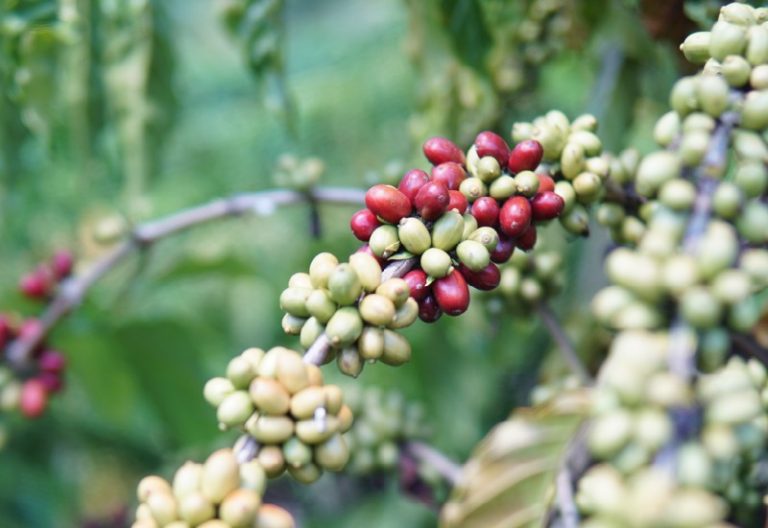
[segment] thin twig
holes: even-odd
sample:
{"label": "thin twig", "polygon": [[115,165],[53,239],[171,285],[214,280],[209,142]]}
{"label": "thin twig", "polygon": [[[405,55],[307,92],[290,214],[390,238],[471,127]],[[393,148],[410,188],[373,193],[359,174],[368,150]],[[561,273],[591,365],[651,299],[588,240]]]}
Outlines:
{"label": "thin twig", "polygon": [[535,307],[538,315],[541,319],[558,348],[563,358],[566,362],[571,370],[579,379],[585,385],[591,385],[594,381],[592,377],[578,356],[572,344],[568,338],[555,315],[547,303],[542,302]]}
{"label": "thin twig", "polygon": [[274,190],[240,194],[216,200],[171,214],[160,219],[141,224],[134,228],[127,239],[81,274],[71,277],[61,284],[57,293],[40,318],[40,332],[28,339],[16,341],[9,346],[6,357],[9,362],[18,365],[26,363],[35,347],[45,338],[60,320],[80,304],[88,291],[97,281],[135,252],[140,251],[161,239],[207,222],[224,218],[249,214],[264,216],[272,214],[278,207],[307,202],[308,198],[317,202],[336,204],[361,204],[364,200],[364,190],[339,187],[318,187],[308,193],[288,190]]}
{"label": "thin twig", "polygon": [[437,471],[451,486],[454,486],[460,481],[462,473],[462,469],[461,465],[455,462],[434,447],[424,442],[411,440],[403,444],[403,449],[408,453],[418,460],[427,464]]}

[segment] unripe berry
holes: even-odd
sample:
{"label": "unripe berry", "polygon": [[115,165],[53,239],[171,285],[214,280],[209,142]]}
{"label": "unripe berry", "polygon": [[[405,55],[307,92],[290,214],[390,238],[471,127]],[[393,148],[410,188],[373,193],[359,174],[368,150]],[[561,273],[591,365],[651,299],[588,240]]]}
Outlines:
{"label": "unripe berry", "polygon": [[407,339],[400,334],[392,330],[386,329],[383,334],[384,338],[384,351],[379,361],[391,366],[399,366],[409,361],[412,353],[411,347]]}
{"label": "unripe berry", "polygon": [[500,270],[495,264],[489,263],[486,267],[478,271],[473,271],[462,264],[458,267],[459,272],[463,275],[469,285],[470,285],[477,289],[487,291],[495,289],[499,285],[500,279]]}
{"label": "unripe berry", "polygon": [[448,211],[455,210],[461,214],[465,213],[468,207],[468,200],[460,191],[456,190],[449,190],[449,202],[447,208]]}
{"label": "unripe berry", "polygon": [[461,184],[466,178],[466,172],[460,164],[453,162],[446,162],[432,168],[431,173],[431,180],[443,184],[448,190],[458,190]]}
{"label": "unripe berry", "polygon": [[376,289],[376,293],[384,296],[388,298],[398,307],[402,305],[406,301],[409,296],[409,290],[407,282],[401,278],[392,278],[385,281]]}
{"label": "unripe berry", "polygon": [[488,190],[490,196],[495,199],[500,200],[504,200],[514,195],[517,191],[517,183],[514,177],[504,174],[503,174],[491,183]]}
{"label": "unripe berry", "polygon": [[534,196],[538,190],[539,182],[540,184],[539,177],[531,171],[520,171],[515,177],[516,188],[518,193],[524,195],[522,196],[530,197]]}
{"label": "unripe berry", "polygon": [[216,513],[213,503],[197,490],[193,491],[180,497],[179,510],[179,514],[180,518],[194,526],[198,526],[214,518]]}
{"label": "unripe berry", "polygon": [[442,314],[442,312],[434,296],[430,293],[423,298],[419,303],[419,318],[423,321],[429,323],[437,321]]}
{"label": "unripe berry", "polygon": [[409,297],[396,311],[393,320],[388,324],[388,328],[393,329],[398,329],[407,327],[414,323],[418,316],[418,304],[416,300]]}
{"label": "unripe berry", "polygon": [[429,221],[437,220],[447,209],[450,199],[447,187],[442,183],[435,181],[430,181],[419,189],[414,200],[414,205],[417,212],[424,220]]}
{"label": "unripe berry", "polygon": [[433,247],[447,251],[452,250],[461,240],[463,236],[464,226],[464,220],[461,214],[455,211],[449,211],[444,214],[433,224],[431,237]]}
{"label": "unripe berry", "polygon": [[216,377],[209,380],[204,387],[204,399],[210,404],[217,407],[224,401],[224,399],[235,391],[235,387],[229,379],[222,377]]}
{"label": "unripe berry", "polygon": [[198,464],[190,461],[188,461],[179,468],[175,473],[172,486],[174,495],[179,499],[191,493],[199,491],[203,472],[202,464]]}
{"label": "unripe berry", "polygon": [[427,159],[434,165],[438,165],[450,161],[463,164],[465,160],[464,154],[451,140],[441,137],[434,137],[427,140],[423,145],[423,151]]}
{"label": "unripe berry", "polygon": [[165,493],[153,493],[148,498],[146,502],[154,520],[158,522],[160,526],[166,526],[178,519],[178,505],[173,495]]}
{"label": "unripe berry", "polygon": [[511,151],[508,158],[507,169],[512,173],[517,173],[526,170],[534,170],[540,163],[543,156],[543,149],[541,145],[538,141],[530,139],[531,140],[525,140],[517,144]]}
{"label": "unripe berry", "polygon": [[291,397],[283,385],[273,379],[258,377],[251,382],[249,389],[249,393],[259,412],[264,414],[277,416],[285,414],[290,407],[291,401]]}
{"label": "unripe berry", "polygon": [[422,221],[415,217],[410,217],[402,220],[398,228],[398,237],[402,245],[406,250],[415,255],[420,255],[425,251],[431,247],[431,236],[429,231]]}
{"label": "unripe berry", "polygon": [[381,295],[373,294],[365,296],[358,306],[360,314],[364,321],[374,326],[385,326],[392,322],[395,315],[395,307],[393,302],[389,299]]}
{"label": "unripe berry", "polygon": [[490,262],[490,255],[488,250],[479,242],[471,240],[464,240],[457,247],[457,255],[461,263],[473,271],[479,271],[486,267]]}
{"label": "unripe berry", "polygon": [[490,252],[496,249],[499,240],[499,236],[496,230],[490,227],[480,227],[469,234],[467,238],[468,240],[472,240],[480,243]]}
{"label": "unripe berry", "polygon": [[479,226],[494,226],[498,220],[500,209],[497,201],[493,198],[485,196],[479,198],[472,204],[471,213],[475,218]]}
{"label": "unripe berry", "polygon": [[349,449],[342,435],[337,433],[329,439],[315,448],[315,459],[320,466],[331,471],[341,471],[349,460]]}
{"label": "unripe berry", "polygon": [[309,274],[313,288],[324,288],[327,286],[328,278],[339,263],[338,259],[332,254],[328,252],[322,252],[315,256],[311,262],[309,268]]}
{"label": "unripe berry", "polygon": [[511,237],[515,237],[520,235],[527,229],[531,222],[532,211],[530,201],[524,197],[518,196],[514,196],[506,201],[503,205],[500,211],[499,218],[500,227],[505,234]]}
{"label": "unripe berry", "polygon": [[263,504],[258,512],[256,521],[254,526],[258,528],[295,528],[295,523],[290,513],[278,506],[270,504]]}
{"label": "unripe berry", "polygon": [[454,270],[445,277],[435,280],[432,286],[433,292],[438,305],[442,311],[451,316],[456,316],[465,312],[469,305],[470,298],[467,284],[462,274]]}
{"label": "unripe berry", "polygon": [[74,262],[72,254],[66,250],[60,250],[54,254],[51,260],[51,269],[56,280],[61,280],[69,276],[72,272]]}
{"label": "unripe berry", "polygon": [[400,221],[403,217],[408,216],[411,212],[412,205],[407,196],[394,187],[389,185],[379,184],[372,187],[366,192],[365,199],[366,206],[379,217],[388,222],[394,224]]}
{"label": "unripe berry", "polygon": [[459,191],[466,197],[469,202],[472,202],[478,198],[485,195],[487,193],[487,189],[485,183],[477,177],[471,177],[464,180],[459,187]]}
{"label": "unripe berry", "polygon": [[419,169],[412,169],[405,173],[398,186],[398,190],[401,192],[413,203],[416,195],[421,187],[429,181],[429,175],[425,172]]}
{"label": "unripe berry", "polygon": [[22,386],[19,404],[20,411],[26,418],[36,418],[42,415],[47,407],[48,399],[48,393],[43,382],[35,378],[24,381]]}
{"label": "unripe berry", "polygon": [[170,484],[164,479],[158,476],[152,475],[143,478],[139,483],[137,487],[137,497],[140,502],[146,502],[150,495],[156,493],[167,494],[171,494],[172,490]]}
{"label": "unripe berry", "polygon": [[334,346],[341,347],[350,345],[355,342],[362,332],[363,326],[363,322],[357,309],[352,307],[346,307],[338,310],[329,321],[326,327],[326,333]]}
{"label": "unripe berry", "polygon": [[356,212],[352,216],[350,222],[350,227],[353,234],[357,239],[366,242],[370,239],[371,235],[376,228],[381,225],[376,216],[373,212],[366,208]]}
{"label": "unripe berry", "polygon": [[422,269],[415,269],[410,271],[403,276],[403,280],[408,284],[411,298],[412,297],[417,301],[421,301],[429,293],[430,289],[427,285],[428,276]]}
{"label": "unripe berry", "polygon": [[398,236],[397,228],[392,225],[382,225],[374,231],[369,241],[370,248],[376,256],[386,259],[398,251],[400,247],[400,242]]}
{"label": "unripe berry", "polygon": [[384,343],[382,329],[366,326],[363,330],[357,343],[359,356],[365,360],[375,360],[380,358],[383,353]]}
{"label": "unripe berry", "polygon": [[360,281],[362,286],[365,291],[374,291],[381,282],[382,269],[376,258],[370,255],[357,252],[349,257],[349,263],[356,273]]}
{"label": "unripe berry", "polygon": [[491,156],[495,158],[501,167],[506,167],[510,153],[509,147],[502,137],[490,131],[482,131],[475,139],[474,144],[478,155],[481,159],[486,156]]}
{"label": "unripe berry", "polygon": [[549,220],[557,217],[562,213],[564,206],[564,199],[553,191],[545,191],[537,194],[531,199],[531,207],[533,219],[538,221]]}
{"label": "unripe berry", "polygon": [[451,271],[452,263],[450,255],[444,250],[437,248],[431,248],[422,254],[420,261],[420,265],[425,272],[431,276],[436,278],[445,277]]}
{"label": "unripe berry", "polygon": [[485,156],[480,159],[477,165],[476,176],[486,183],[491,183],[501,175],[501,167],[498,161],[493,156]]}

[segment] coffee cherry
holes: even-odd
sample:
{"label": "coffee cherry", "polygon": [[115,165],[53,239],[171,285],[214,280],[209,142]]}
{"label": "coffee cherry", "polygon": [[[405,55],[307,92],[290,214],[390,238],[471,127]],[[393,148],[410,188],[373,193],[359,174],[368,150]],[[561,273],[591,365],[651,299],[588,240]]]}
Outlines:
{"label": "coffee cherry", "polygon": [[491,258],[492,262],[500,264],[507,262],[512,255],[515,247],[515,243],[514,239],[500,235],[499,240],[495,248],[491,252]]}
{"label": "coffee cherry", "polygon": [[350,221],[350,227],[355,237],[359,240],[367,242],[375,229],[381,225],[374,213],[368,209],[363,209],[353,214]]}
{"label": "coffee cherry", "polygon": [[512,173],[517,173],[525,170],[529,170],[533,171],[540,163],[543,156],[543,149],[540,143],[535,140],[526,140],[517,144],[511,151],[508,158],[507,168]]}
{"label": "coffee cherry", "polygon": [[499,268],[494,263],[489,263],[486,267],[478,271],[473,271],[461,264],[458,269],[460,273],[464,276],[468,284],[479,290],[489,291],[494,289],[499,285],[501,276]]}
{"label": "coffee cherry", "polygon": [[469,305],[470,298],[467,284],[463,276],[460,272],[454,270],[446,276],[435,280],[432,286],[434,296],[437,303],[441,310],[445,313],[452,316],[457,316],[465,312]]}
{"label": "coffee cherry", "polygon": [[352,307],[346,307],[338,310],[329,321],[326,327],[326,333],[334,346],[341,347],[350,345],[356,341],[362,332],[363,326],[363,322],[357,309]]}
{"label": "coffee cherry", "polygon": [[426,158],[434,165],[438,165],[447,162],[455,162],[460,164],[464,164],[465,158],[464,154],[451,140],[441,137],[434,137],[427,140],[423,145],[423,151]]}
{"label": "coffee cherry", "polygon": [[338,259],[333,254],[326,252],[322,252],[315,256],[311,262],[309,268],[309,274],[312,286],[315,288],[325,288],[327,285],[328,278],[339,263]]}
{"label": "coffee cherry", "polygon": [[51,293],[52,283],[48,270],[43,267],[39,267],[33,271],[22,276],[19,283],[19,289],[24,296],[33,299],[44,299]]}
{"label": "coffee cherry", "polygon": [[516,240],[516,246],[525,251],[529,251],[535,246],[537,238],[537,231],[535,225],[531,224],[527,230],[520,236]]}
{"label": "coffee cherry", "polygon": [[420,188],[429,181],[429,175],[424,171],[417,169],[412,169],[405,173],[398,186],[398,190],[401,192],[413,203],[416,195]]}
{"label": "coffee cherry", "polygon": [[377,256],[386,259],[398,251],[400,247],[400,242],[398,236],[398,231],[396,227],[392,225],[382,225],[373,232],[369,241],[370,250]]}
{"label": "coffee cherry", "polygon": [[448,211],[455,210],[461,214],[465,213],[468,207],[468,200],[460,191],[456,190],[449,190],[449,202],[447,208]]}
{"label": "coffee cherry", "polygon": [[383,353],[384,342],[382,329],[366,326],[363,330],[357,344],[359,354],[362,359],[367,360],[375,360],[380,358]]}
{"label": "coffee cherry", "polygon": [[61,391],[64,385],[63,379],[60,373],[54,372],[44,372],[39,373],[36,378],[42,383],[48,393],[51,394],[57,393]]}
{"label": "coffee cherry", "polygon": [[539,185],[537,193],[541,194],[545,192],[554,192],[555,188],[555,183],[553,179],[549,175],[541,173],[537,173],[537,177],[539,178]]}
{"label": "coffee cherry", "polygon": [[460,164],[453,162],[446,162],[432,168],[431,173],[431,180],[437,182],[442,183],[448,190],[458,190],[461,184],[467,177],[464,168]]}
{"label": "coffee cherry", "polygon": [[419,303],[419,318],[423,321],[429,323],[437,321],[442,316],[442,312],[434,296],[430,293],[423,298]]}
{"label": "coffee cherry", "polygon": [[432,247],[423,253],[420,260],[420,264],[423,270],[432,277],[444,277],[451,271],[452,263],[450,255],[445,251],[441,249]]}
{"label": "coffee cherry", "polygon": [[390,324],[394,318],[396,309],[393,302],[389,299],[381,295],[373,294],[365,296],[358,306],[360,314],[364,321],[374,326],[384,326]]}
{"label": "coffee cherry", "polygon": [[464,229],[464,220],[462,215],[455,211],[449,211],[442,215],[434,224],[432,228],[432,247],[447,251],[451,251],[462,240]]}
{"label": "coffee cherry", "polygon": [[471,177],[464,180],[459,187],[459,191],[466,197],[469,202],[472,202],[478,198],[485,195],[487,192],[487,187],[483,181],[476,177]]}
{"label": "coffee cherry", "polygon": [[500,210],[498,203],[494,198],[484,196],[479,198],[472,204],[471,213],[475,218],[479,226],[494,226],[498,221]]}
{"label": "coffee cherry", "polygon": [[491,183],[501,175],[502,170],[498,161],[493,156],[485,156],[478,161],[475,175],[485,183]]}
{"label": "coffee cherry", "polygon": [[47,407],[48,399],[48,394],[42,381],[35,378],[24,381],[22,386],[19,404],[20,411],[26,418],[36,418],[42,415]]}
{"label": "coffee cherry", "polygon": [[459,243],[456,250],[458,258],[463,265],[474,271],[479,271],[486,267],[490,262],[490,253],[482,243],[471,240],[466,240]]}
{"label": "coffee cherry", "polygon": [[66,365],[66,359],[61,352],[50,349],[45,349],[38,358],[37,363],[39,368],[44,371],[57,373],[63,371]]}
{"label": "coffee cherry", "polygon": [[380,360],[382,363],[393,366],[398,366],[410,361],[412,351],[408,340],[400,334],[392,330],[387,330],[384,330],[384,351]]}
{"label": "coffee cherry", "polygon": [[384,296],[391,300],[395,305],[397,307],[401,306],[406,301],[409,296],[409,290],[407,282],[401,278],[392,278],[385,281],[376,289],[376,293]]}
{"label": "coffee cherry", "polygon": [[414,205],[417,212],[424,220],[429,221],[437,220],[447,209],[450,199],[447,187],[442,183],[435,181],[431,181],[420,188],[414,200]]}
{"label": "coffee cherry", "polygon": [[415,269],[410,271],[403,276],[403,280],[408,284],[411,298],[412,296],[416,301],[420,301],[431,291],[427,284],[428,275],[422,269]]}
{"label": "coffee cherry", "polygon": [[509,147],[502,137],[490,131],[483,131],[475,138],[474,145],[478,155],[481,159],[486,156],[491,156],[495,158],[501,167],[506,167],[510,153]]}
{"label": "coffee cherry", "polygon": [[514,196],[506,201],[503,205],[499,214],[499,221],[502,231],[507,235],[511,237],[520,236],[527,229],[530,224],[532,214],[531,205],[528,199],[520,196]]}
{"label": "coffee cherry", "polygon": [[409,297],[396,311],[393,319],[387,326],[391,329],[398,329],[405,328],[414,323],[418,316],[418,304],[416,300]]}
{"label": "coffee cherry", "polygon": [[503,174],[494,180],[490,185],[488,191],[491,197],[498,200],[504,200],[514,195],[517,191],[517,183],[513,177]]}
{"label": "coffee cherry", "polygon": [[469,234],[467,239],[481,243],[489,252],[495,249],[499,240],[499,236],[496,230],[490,227],[480,227]]}
{"label": "coffee cherry", "polygon": [[69,276],[72,272],[74,262],[72,254],[66,250],[60,250],[54,254],[51,260],[51,269],[56,280],[61,280]]}
{"label": "coffee cherry", "polygon": [[531,199],[531,207],[533,219],[538,221],[549,220],[556,218],[562,213],[564,206],[564,199],[553,191],[545,191],[537,194]]}
{"label": "coffee cherry", "polygon": [[375,290],[381,282],[382,271],[381,266],[374,256],[357,252],[349,257],[349,264],[354,270],[358,277],[364,290],[370,292]]}
{"label": "coffee cherry", "polygon": [[389,185],[379,184],[373,186],[366,192],[365,199],[366,206],[375,214],[387,222],[394,224],[400,221],[403,217],[408,216],[411,212],[412,205],[407,196],[394,187]]}

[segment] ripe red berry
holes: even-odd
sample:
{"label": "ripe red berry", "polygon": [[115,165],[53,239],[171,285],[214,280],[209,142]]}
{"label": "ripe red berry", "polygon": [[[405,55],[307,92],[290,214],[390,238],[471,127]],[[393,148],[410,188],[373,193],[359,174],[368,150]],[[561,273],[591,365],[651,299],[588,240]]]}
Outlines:
{"label": "ripe red berry", "polygon": [[20,410],[25,417],[30,418],[36,418],[43,414],[46,408],[48,400],[48,394],[42,381],[35,378],[26,380],[22,386],[20,398]]}
{"label": "ripe red berry", "polygon": [[521,196],[513,196],[505,201],[501,209],[499,216],[500,227],[504,233],[511,237],[516,237],[521,235],[527,229],[531,222],[532,213],[530,201],[526,198]]}
{"label": "ripe red berry", "polygon": [[447,209],[450,199],[448,189],[441,183],[434,181],[430,181],[420,189],[415,198],[414,203],[417,213],[425,220],[430,221],[435,220],[441,216]]}
{"label": "ripe red berry", "polygon": [[432,286],[433,292],[438,305],[443,312],[452,316],[456,316],[465,312],[469,305],[470,299],[469,290],[466,281],[460,272],[454,270],[445,277],[435,280]]}
{"label": "ripe red berry", "polygon": [[537,193],[549,192],[553,192],[555,188],[555,183],[553,179],[549,175],[541,173],[536,173],[539,180],[539,187]]}
{"label": "ripe red berry", "polygon": [[497,263],[502,264],[508,261],[514,251],[515,245],[515,241],[501,233],[499,235],[499,241],[493,251],[491,251],[491,261]]}
{"label": "ripe red berry", "polygon": [[419,169],[412,169],[405,173],[398,186],[398,190],[404,194],[413,204],[413,202],[418,191],[421,187],[429,181],[429,176],[426,172]]}
{"label": "ripe red berry", "polygon": [[441,137],[434,137],[427,140],[423,145],[423,151],[426,157],[432,164],[437,165],[450,161],[462,164],[465,162],[465,157],[463,152],[451,140]]}
{"label": "ripe red berry", "polygon": [[508,146],[504,139],[499,135],[489,131],[484,131],[477,135],[474,143],[477,153],[480,158],[487,156],[492,156],[497,160],[502,168],[506,167],[509,159],[510,151]]}
{"label": "ripe red berry", "polygon": [[564,207],[564,199],[553,191],[547,191],[536,195],[531,200],[532,215],[535,220],[549,220],[558,217],[561,213]]}
{"label": "ripe red berry", "polygon": [[51,349],[45,349],[40,355],[37,361],[39,368],[44,371],[53,372],[60,372],[66,367],[66,359],[61,352]]}
{"label": "ripe red berry", "polygon": [[543,154],[543,147],[538,141],[529,139],[521,142],[516,145],[509,154],[508,161],[508,168],[510,172],[517,173],[526,170],[534,170],[540,164]]}
{"label": "ripe red berry", "polygon": [[537,238],[537,231],[535,225],[531,224],[525,232],[520,236],[516,240],[516,246],[525,251],[531,250],[535,245]]}
{"label": "ripe red berry", "polygon": [[469,284],[470,285],[477,289],[486,291],[495,289],[500,284],[500,269],[493,263],[489,263],[486,267],[476,273],[463,265],[459,265],[459,270]]}
{"label": "ripe red berry", "polygon": [[44,299],[50,294],[52,286],[52,281],[50,276],[48,270],[41,266],[37,268],[33,271],[26,274],[20,279],[19,288],[22,294],[31,299]]}
{"label": "ripe red berry", "polygon": [[419,318],[426,323],[431,323],[436,321],[442,316],[442,312],[433,294],[429,294],[419,301]]}
{"label": "ripe red berry", "polygon": [[424,299],[430,291],[432,289],[427,284],[428,276],[422,269],[414,269],[405,274],[403,278],[409,286],[410,292],[410,296],[414,298],[416,301],[420,301]]}
{"label": "ripe red berry", "polygon": [[410,201],[404,194],[394,187],[389,185],[380,184],[372,186],[366,193],[365,198],[366,206],[376,215],[385,221],[394,224],[398,223],[401,219],[407,216],[411,213],[412,206]]}
{"label": "ripe red berry", "polygon": [[69,276],[72,272],[74,262],[72,254],[66,250],[60,250],[54,254],[51,260],[51,269],[56,280],[61,280]]}
{"label": "ripe red berry", "polygon": [[449,202],[447,210],[457,210],[461,214],[465,213],[469,205],[467,199],[460,191],[454,190],[449,190]]}
{"label": "ripe red berry", "polygon": [[43,330],[40,320],[33,318],[23,320],[18,332],[18,339],[25,340],[35,340],[40,338]]}
{"label": "ripe red berry", "polygon": [[5,315],[0,315],[0,356],[2,353],[2,351],[13,337],[13,330],[10,322]]}
{"label": "ripe red berry", "polygon": [[466,177],[466,172],[462,166],[455,162],[447,162],[434,166],[431,171],[431,177],[432,181],[436,181],[442,183],[450,190],[458,190],[461,183]]}
{"label": "ripe red berry", "polygon": [[499,217],[500,209],[497,201],[491,197],[485,196],[479,198],[473,202],[471,209],[471,213],[475,218],[477,220],[478,226],[488,226],[493,227],[497,222]]}
{"label": "ripe red berry", "polygon": [[352,215],[350,222],[350,227],[355,237],[359,240],[366,242],[369,240],[372,233],[375,229],[381,225],[376,216],[372,211],[366,208],[358,211]]}
{"label": "ripe red berry", "polygon": [[42,372],[38,374],[37,379],[41,382],[45,389],[47,393],[51,394],[60,392],[62,389],[64,384],[63,379],[60,373],[54,372]]}

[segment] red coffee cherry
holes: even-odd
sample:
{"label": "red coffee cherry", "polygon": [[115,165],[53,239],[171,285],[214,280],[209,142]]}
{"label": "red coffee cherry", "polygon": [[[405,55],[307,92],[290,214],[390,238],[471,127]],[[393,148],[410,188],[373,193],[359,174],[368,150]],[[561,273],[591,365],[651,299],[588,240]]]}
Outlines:
{"label": "red coffee cherry", "polygon": [[455,162],[447,162],[434,166],[431,171],[431,177],[432,181],[436,181],[442,183],[450,190],[458,190],[460,185],[466,178],[466,172],[462,166]]}
{"label": "red coffee cherry", "polygon": [[23,321],[18,331],[17,339],[26,340],[31,340],[38,339],[41,335],[43,330],[41,321],[35,318],[31,318]]}
{"label": "red coffee cherry", "polygon": [[430,293],[431,289],[427,284],[428,276],[422,269],[414,269],[405,274],[403,278],[408,285],[410,290],[410,296],[414,298],[417,301],[421,301]]}
{"label": "red coffee cherry", "polygon": [[513,173],[517,173],[526,170],[534,170],[540,164],[543,154],[543,147],[538,141],[529,139],[521,142],[516,145],[509,154],[508,161],[508,170]]}
{"label": "red coffee cherry", "polygon": [[469,290],[466,281],[461,273],[454,270],[445,277],[435,280],[432,285],[433,293],[438,305],[443,312],[452,316],[457,316],[465,312],[469,305],[470,299]]}
{"label": "red coffee cherry", "polygon": [[501,233],[499,235],[499,241],[495,249],[491,253],[491,261],[497,263],[502,264],[508,261],[512,254],[515,248],[515,243],[514,239],[508,237]]}
{"label": "red coffee cherry", "polygon": [[38,374],[37,378],[42,384],[48,394],[58,393],[62,390],[64,385],[62,377],[60,373],[52,372],[42,372]]}
{"label": "red coffee cherry", "polygon": [[448,211],[456,209],[461,215],[465,213],[469,205],[467,199],[460,191],[454,190],[449,190],[449,203],[447,209]]}
{"label": "red coffee cherry", "polygon": [[532,213],[531,204],[527,198],[520,196],[513,196],[504,202],[499,215],[499,221],[502,231],[510,237],[515,237],[519,236],[525,232],[531,222]]}
{"label": "red coffee cherry", "polygon": [[375,229],[381,225],[376,216],[370,209],[362,209],[353,214],[350,221],[350,227],[353,234],[357,239],[366,242],[369,240],[372,233]]}
{"label": "red coffee cherry", "polygon": [[435,220],[441,216],[447,209],[450,199],[448,189],[441,183],[434,181],[430,181],[421,188],[417,194],[414,203],[417,212],[422,219],[429,221]]}
{"label": "red coffee cherry", "polygon": [[419,303],[419,318],[426,323],[432,323],[438,320],[442,316],[442,312],[433,294],[428,294]]}
{"label": "red coffee cherry", "polygon": [[74,261],[72,254],[66,250],[60,250],[54,254],[51,260],[51,269],[56,280],[61,280],[69,276],[72,272]]}
{"label": "red coffee cherry", "polygon": [[478,226],[495,226],[499,218],[500,210],[498,203],[495,199],[487,196],[479,198],[473,202],[471,209],[471,213],[475,218],[477,220]]}
{"label": "red coffee cherry", "polygon": [[22,386],[20,398],[20,410],[23,415],[28,418],[36,418],[42,415],[46,408],[48,400],[48,394],[44,385],[40,379],[33,378],[25,381]]}
{"label": "red coffee cherry", "polygon": [[492,156],[497,160],[502,168],[506,167],[509,159],[510,151],[508,145],[502,137],[490,131],[484,131],[477,135],[474,143],[477,153],[480,158],[487,156]]}
{"label": "red coffee cherry", "polygon": [[5,315],[0,315],[0,351],[2,351],[10,340],[13,338],[13,333],[10,321],[8,319]]}
{"label": "red coffee cherry", "polygon": [[537,238],[537,231],[535,225],[531,224],[527,230],[520,236],[516,240],[516,246],[525,251],[531,250],[535,245]]}
{"label": "red coffee cherry", "polygon": [[553,192],[555,188],[555,183],[553,179],[549,175],[541,173],[536,173],[539,180],[539,186],[536,193]]}
{"label": "red coffee cherry", "polygon": [[487,291],[495,289],[500,284],[500,269],[493,263],[491,263],[480,271],[475,272],[463,265],[459,265],[459,270],[466,280],[468,284],[477,289]]}
{"label": "red coffee cherry", "polygon": [[563,198],[554,192],[550,191],[546,191],[535,195],[531,200],[532,215],[535,220],[550,220],[559,216],[564,208],[564,202]]}
{"label": "red coffee cherry", "polygon": [[412,169],[405,173],[398,186],[398,189],[413,203],[418,190],[430,180],[429,176],[426,172],[419,169]]}
{"label": "red coffee cherry", "polygon": [[412,206],[410,201],[407,196],[394,187],[389,185],[379,184],[373,186],[366,192],[365,199],[366,206],[376,215],[385,221],[394,224],[411,213]]}
{"label": "red coffee cherry", "polygon": [[51,349],[45,349],[40,355],[37,361],[39,368],[43,371],[58,373],[64,369],[66,365],[66,359],[61,352]]}
{"label": "red coffee cherry", "polygon": [[24,296],[33,299],[44,299],[51,293],[52,285],[52,279],[47,269],[41,266],[26,274],[20,280],[19,285],[19,289]]}
{"label": "red coffee cherry", "polygon": [[448,139],[441,137],[434,137],[427,140],[423,145],[423,151],[426,157],[432,164],[437,165],[450,161],[462,164],[465,162],[465,156],[461,149]]}

